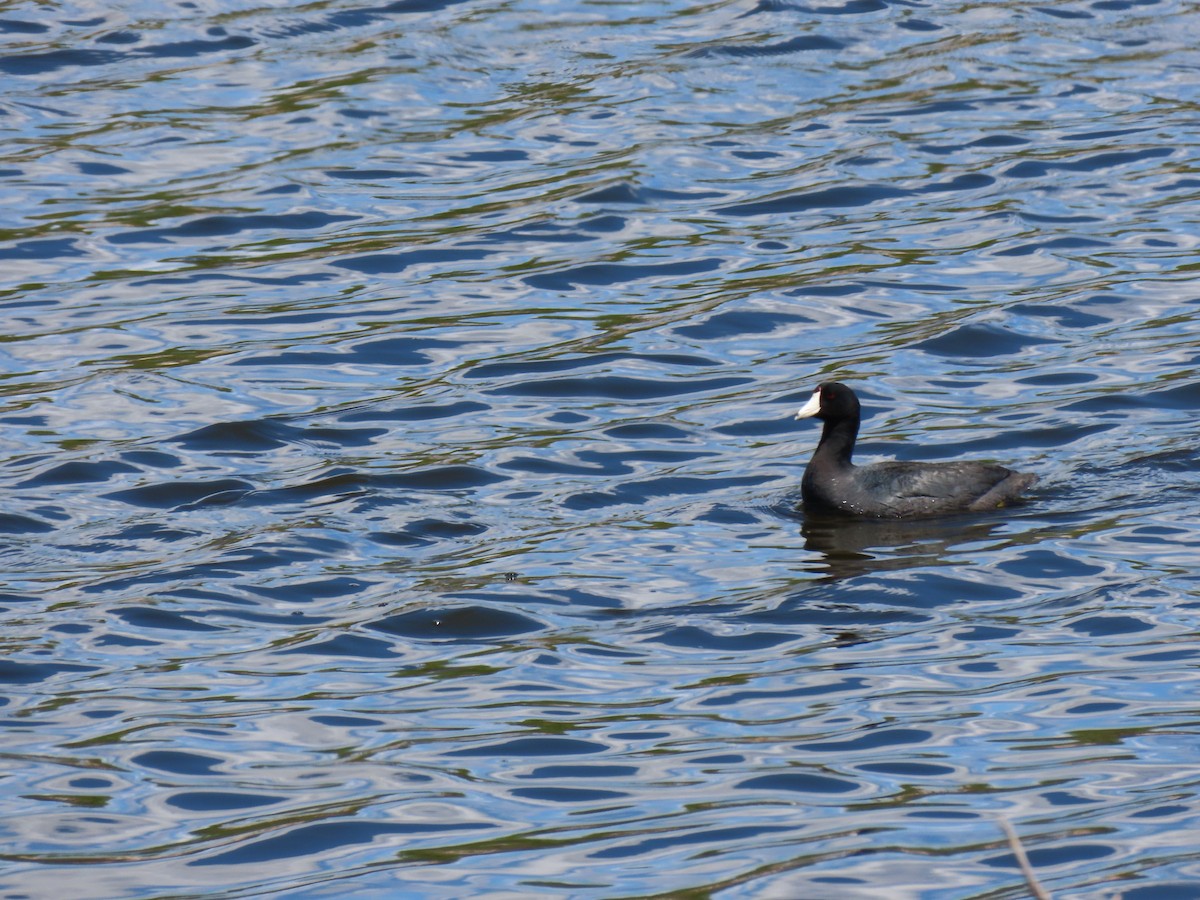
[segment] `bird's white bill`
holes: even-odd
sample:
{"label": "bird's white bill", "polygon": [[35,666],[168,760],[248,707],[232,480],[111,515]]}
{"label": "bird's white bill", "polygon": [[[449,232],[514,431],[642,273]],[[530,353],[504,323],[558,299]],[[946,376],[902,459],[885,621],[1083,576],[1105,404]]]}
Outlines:
{"label": "bird's white bill", "polygon": [[796,412],[795,417],[797,420],[814,416],[820,411],[820,390],[818,387],[814,392],[808,402]]}

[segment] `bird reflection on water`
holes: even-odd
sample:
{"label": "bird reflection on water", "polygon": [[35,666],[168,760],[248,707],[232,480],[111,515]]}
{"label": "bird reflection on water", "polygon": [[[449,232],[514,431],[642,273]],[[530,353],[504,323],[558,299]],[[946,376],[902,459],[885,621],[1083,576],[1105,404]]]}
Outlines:
{"label": "bird reflection on water", "polygon": [[864,519],[838,515],[807,512],[802,515],[801,529],[806,549],[820,553],[819,570],[823,581],[839,580],[882,572],[907,570],[919,567],[949,565],[955,548],[989,539],[1004,522],[1001,518],[980,520],[975,517],[959,516],[931,519]]}

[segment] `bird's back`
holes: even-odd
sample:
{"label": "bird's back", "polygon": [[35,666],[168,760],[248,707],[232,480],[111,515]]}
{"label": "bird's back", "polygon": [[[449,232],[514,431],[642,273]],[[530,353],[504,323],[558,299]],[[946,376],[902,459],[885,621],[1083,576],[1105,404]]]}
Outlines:
{"label": "bird's back", "polygon": [[858,467],[853,466],[819,479],[806,477],[803,485],[805,500],[821,507],[829,507],[860,515],[880,517],[915,517],[1000,508],[1013,500],[1037,480],[1037,475],[1018,473],[998,465],[975,462],[922,463],[917,462],[887,462]]}

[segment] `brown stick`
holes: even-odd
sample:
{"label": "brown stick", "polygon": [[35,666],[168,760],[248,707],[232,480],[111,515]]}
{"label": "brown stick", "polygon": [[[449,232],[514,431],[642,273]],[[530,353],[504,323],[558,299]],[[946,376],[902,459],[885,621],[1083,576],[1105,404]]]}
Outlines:
{"label": "brown stick", "polygon": [[1000,824],[1006,835],[1010,847],[1016,859],[1032,895],[1037,900],[1051,900],[1050,895],[1039,883],[1017,834],[1008,821],[1000,816]]}

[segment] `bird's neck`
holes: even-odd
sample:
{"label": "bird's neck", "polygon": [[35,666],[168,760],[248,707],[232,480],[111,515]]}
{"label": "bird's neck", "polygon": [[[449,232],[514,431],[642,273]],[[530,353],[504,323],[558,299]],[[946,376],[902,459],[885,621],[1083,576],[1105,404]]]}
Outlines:
{"label": "bird's neck", "polygon": [[824,422],[821,437],[815,454],[834,461],[838,466],[849,467],[853,464],[851,460],[859,428],[859,421],[848,419]]}

